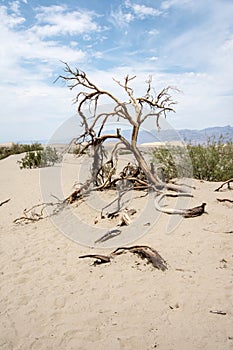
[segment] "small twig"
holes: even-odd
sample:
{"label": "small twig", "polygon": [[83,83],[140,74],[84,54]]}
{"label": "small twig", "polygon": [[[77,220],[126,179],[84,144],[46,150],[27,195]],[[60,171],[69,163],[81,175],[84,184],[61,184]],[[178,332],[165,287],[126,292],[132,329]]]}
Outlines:
{"label": "small twig", "polygon": [[10,201],[10,198],[4,201],[0,202],[0,206],[4,205],[5,204]]}
{"label": "small twig", "polygon": [[225,198],[223,199],[217,198],[217,201],[222,202],[228,202],[233,203],[233,200],[232,200]]}
{"label": "small twig", "polygon": [[216,189],[214,190],[217,192],[225,185],[227,184],[228,185],[228,189],[231,189],[230,184],[232,181],[233,183],[233,178],[230,179],[226,181],[220,186]]}
{"label": "small twig", "polygon": [[233,233],[233,230],[225,231],[217,231],[206,228],[203,228],[204,232],[205,231],[216,233],[220,233],[229,234]]}
{"label": "small twig", "polygon": [[101,243],[106,241],[114,237],[118,236],[121,232],[121,230],[119,229],[112,229],[108,231],[106,231],[108,232],[101,237],[94,242],[96,243]]}
{"label": "small twig", "polygon": [[[63,209],[66,204],[64,200],[63,202],[53,203],[52,202],[48,203],[43,203],[32,206],[30,209],[25,209],[23,212],[24,215],[14,220],[13,223],[20,223],[25,222],[23,223],[32,222],[36,222],[40,220],[44,219],[56,214],[61,210]],[[50,214],[44,215],[44,210],[48,208],[49,207],[55,207],[52,213]],[[37,208],[39,211],[39,213],[34,211]]]}
{"label": "small twig", "polygon": [[189,185],[185,183],[178,183],[175,181],[171,181],[172,184],[177,184],[175,185],[187,187],[192,189],[196,189],[196,187],[191,185]]}
{"label": "small twig", "polygon": [[110,262],[110,258],[111,260],[110,256],[100,255],[94,254],[91,254],[87,255],[79,256],[79,258],[93,258],[97,260],[94,263],[94,265],[105,263],[106,263]]}
{"label": "small twig", "polygon": [[226,315],[228,313],[221,311],[216,311],[210,310],[210,313],[222,315]]}

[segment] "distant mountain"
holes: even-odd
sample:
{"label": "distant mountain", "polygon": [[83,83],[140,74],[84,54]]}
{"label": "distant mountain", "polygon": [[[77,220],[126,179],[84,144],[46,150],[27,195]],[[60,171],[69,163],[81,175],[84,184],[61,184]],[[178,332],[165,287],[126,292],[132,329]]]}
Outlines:
{"label": "distant mountain", "polygon": [[183,129],[179,130],[169,129],[157,131],[153,131],[147,132],[141,131],[139,137],[139,143],[143,143],[161,141],[159,142],[179,141],[183,141],[188,143],[190,142],[193,144],[206,143],[209,138],[217,140],[222,137],[224,141],[233,141],[233,127],[229,126],[223,127],[213,127],[200,130]]}
{"label": "distant mountain", "polygon": [[178,131],[181,137],[185,142],[200,143],[205,143],[208,139],[209,138],[215,138],[215,140],[219,140],[220,137],[222,137],[224,141],[233,141],[233,127],[229,126],[221,127],[213,127],[200,130],[191,130],[187,129],[179,130]]}
{"label": "distant mountain", "polygon": [[[224,141],[233,141],[233,127],[229,126],[224,127],[215,127],[198,130],[183,129],[179,130],[171,129],[151,130],[152,131],[141,130],[139,133],[138,142],[139,144],[155,142],[166,142],[177,141],[190,142],[193,144],[206,143],[209,138],[217,140],[222,136]],[[131,136],[131,130],[122,130],[121,132],[123,136],[129,140]],[[113,133],[115,131],[110,131]]]}
{"label": "distant mountain", "polygon": [[[139,132],[138,141],[139,144],[157,142],[162,142],[181,141],[194,144],[202,143],[206,143],[209,138],[215,138],[215,140],[219,140],[222,136],[224,141],[233,141],[233,127],[229,126],[223,127],[213,127],[200,130],[183,129],[179,130],[171,129],[152,130],[150,131],[142,130]],[[131,137],[131,130],[121,130],[121,133],[128,141]],[[53,143],[63,143],[67,144],[72,140],[66,137],[63,138],[65,139],[53,140]],[[46,145],[49,140],[48,140],[40,140],[36,141]],[[107,133],[111,133],[115,134],[116,130],[107,130]],[[20,141],[20,143],[33,143],[29,141],[24,142]]]}

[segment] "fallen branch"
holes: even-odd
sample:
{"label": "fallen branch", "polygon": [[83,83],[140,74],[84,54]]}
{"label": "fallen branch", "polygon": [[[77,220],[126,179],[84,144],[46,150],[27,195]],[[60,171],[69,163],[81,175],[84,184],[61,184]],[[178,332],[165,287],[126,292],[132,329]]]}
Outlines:
{"label": "fallen branch", "polygon": [[204,231],[216,233],[231,234],[233,233],[233,230],[223,231],[217,231],[206,228],[203,228]]}
{"label": "fallen branch", "polygon": [[226,315],[228,313],[221,311],[216,311],[210,310],[210,313],[222,315]]}
{"label": "fallen branch", "polygon": [[132,253],[134,253],[138,255],[143,259],[147,259],[149,263],[150,263],[156,268],[160,270],[164,271],[167,269],[167,265],[166,261],[162,258],[156,250],[148,246],[134,246],[130,247],[120,247],[115,250],[112,254],[117,255],[124,253],[124,251],[128,251]]}
{"label": "fallen branch", "polygon": [[193,208],[187,209],[183,209],[165,208],[160,206],[160,204],[161,200],[165,197],[176,197],[180,196],[193,197],[193,195],[189,193],[165,193],[158,195],[155,201],[155,207],[158,211],[169,214],[176,214],[181,215],[185,218],[189,218],[198,216],[202,215],[205,211],[205,209],[206,203],[203,203],[199,206]]}
{"label": "fallen branch", "polygon": [[181,209],[167,208],[161,207],[160,203],[162,199],[163,199],[166,197],[176,197],[180,196],[189,197],[193,197],[193,195],[189,193],[163,193],[156,197],[155,203],[155,207],[158,211],[169,214],[176,214],[181,215],[186,218],[188,218],[202,215],[204,212],[206,203],[202,203],[202,205],[200,206],[188,209]]}
{"label": "fallen branch", "polygon": [[220,186],[216,189],[215,188],[215,192],[218,192],[222,187],[223,189],[223,186],[227,184],[229,190],[230,188],[231,190],[230,183],[233,182],[233,178],[232,178],[226,181]]}
{"label": "fallen branch", "polygon": [[[17,218],[12,222],[15,223],[23,223],[36,222],[40,220],[44,219],[56,214],[61,210],[63,209],[66,204],[65,201],[60,201],[56,203],[43,203],[35,205],[29,209],[25,209],[23,212],[23,216]],[[54,208],[51,214],[45,214],[44,211],[49,207],[54,207]]]}
{"label": "fallen branch", "polygon": [[120,247],[118,248],[108,255],[103,255],[93,254],[81,256],[78,258],[92,258],[97,259],[94,261],[94,265],[99,264],[110,262],[114,257],[122,254],[128,251],[132,253],[134,253],[138,255],[143,259],[147,259],[148,263],[150,263],[156,268],[160,270],[164,271],[167,269],[167,265],[166,261],[162,258],[156,250],[148,246],[132,246],[130,247]]}
{"label": "fallen branch", "polygon": [[233,203],[233,200],[232,200],[225,198],[223,199],[217,198],[217,201],[222,202],[228,202]]}
{"label": "fallen branch", "polygon": [[1,202],[0,201],[0,206],[4,205],[5,204],[11,200],[9,199],[6,200]]}
{"label": "fallen branch", "polygon": [[101,243],[106,241],[114,237],[118,236],[121,232],[121,230],[115,228],[110,230],[100,238],[95,241],[95,243]]}
{"label": "fallen branch", "polygon": [[91,255],[87,255],[79,256],[79,258],[92,258],[96,259],[94,263],[94,265],[96,265],[110,262],[110,256],[101,255],[93,254],[89,254]]}
{"label": "fallen branch", "polygon": [[184,214],[183,215],[184,218],[196,217],[202,215],[204,212],[205,214],[205,209],[206,203],[202,203],[201,205],[190,209],[186,209]]}

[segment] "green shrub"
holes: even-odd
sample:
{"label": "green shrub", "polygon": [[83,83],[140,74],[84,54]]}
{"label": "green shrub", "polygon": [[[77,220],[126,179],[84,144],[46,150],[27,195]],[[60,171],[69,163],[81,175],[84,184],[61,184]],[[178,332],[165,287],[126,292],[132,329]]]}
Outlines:
{"label": "green shrub", "polygon": [[152,162],[155,166],[155,170],[157,169],[158,173],[162,173],[166,181],[168,181],[173,178],[182,177],[192,177],[192,166],[189,155],[186,148],[181,146],[166,145],[166,146],[157,147],[153,150],[152,155]]}
{"label": "green shrub", "polygon": [[203,180],[212,181],[225,181],[233,177],[233,141],[224,142],[224,140],[221,136],[217,142],[214,138],[209,138],[205,144],[192,145],[190,142],[187,146],[187,151],[184,147],[176,146],[167,146],[156,148],[152,153],[152,162],[158,167],[162,168],[166,179],[168,182],[171,178],[180,177],[192,177]]}
{"label": "green shrub", "polygon": [[212,138],[208,138],[206,145],[194,145],[190,144],[187,146],[189,151],[190,157],[192,161],[193,167],[193,174],[194,178],[199,179],[210,181],[225,181],[233,177],[233,141],[224,142],[224,140],[221,136],[218,141]]}
{"label": "green shrub", "polygon": [[0,160],[5,158],[11,155],[38,150],[43,150],[43,146],[39,143],[34,143],[30,145],[28,144],[23,144],[13,143],[12,146],[8,147],[0,147]]}
{"label": "green shrub", "polygon": [[45,150],[34,151],[30,151],[26,153],[25,157],[24,157],[19,161],[17,162],[21,165],[20,166],[21,169],[26,168],[40,168],[45,167],[52,166],[56,163],[60,162],[62,158],[62,156],[58,153],[56,149],[49,146],[44,149]]}

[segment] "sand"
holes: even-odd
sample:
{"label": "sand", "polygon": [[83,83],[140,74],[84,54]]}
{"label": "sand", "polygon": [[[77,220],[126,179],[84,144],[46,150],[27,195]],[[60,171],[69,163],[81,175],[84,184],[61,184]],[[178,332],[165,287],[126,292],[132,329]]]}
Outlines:
{"label": "sand", "polygon": [[[144,224],[148,231],[131,244],[139,244],[148,245],[156,249],[168,263],[168,270],[164,272],[157,270],[133,254],[124,254],[116,258],[109,264],[94,266],[92,259],[79,259],[80,255],[93,253],[106,254],[112,250],[103,246],[98,249],[79,244],[63,234],[50,218],[26,225],[16,225],[12,221],[22,215],[23,210],[43,201],[41,193],[40,176],[40,169],[20,170],[17,162],[22,156],[15,155],[0,161],[0,202],[10,198],[9,202],[0,207],[0,350],[57,349],[115,350],[128,349],[192,350],[197,349],[214,350],[233,349],[233,225],[232,204],[218,202],[216,198],[232,198],[232,191],[213,192],[218,184],[193,180],[194,197],[189,203],[191,207],[206,202],[206,211],[209,213],[193,219],[184,219],[171,224],[177,227],[168,235],[167,228],[172,216],[160,214],[157,219],[145,217]],[[79,207],[71,209],[95,228],[100,228],[99,212],[83,202]],[[77,172],[77,166],[71,157],[63,174],[64,190],[67,195],[72,189],[72,184]],[[130,206],[135,205],[138,211],[144,210],[147,197],[131,201]],[[112,198],[113,193],[103,194],[105,201]],[[116,224],[105,219],[106,228]],[[114,244],[122,243],[119,236]],[[77,233],[81,226],[77,225],[76,229]],[[213,313],[220,311],[224,314]]]}

